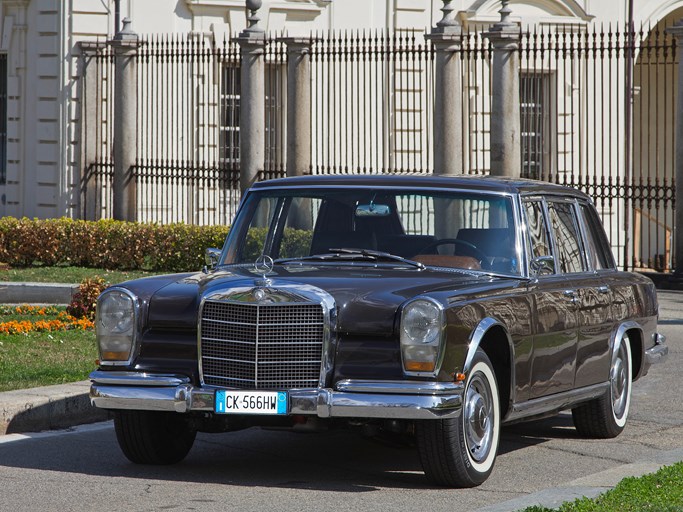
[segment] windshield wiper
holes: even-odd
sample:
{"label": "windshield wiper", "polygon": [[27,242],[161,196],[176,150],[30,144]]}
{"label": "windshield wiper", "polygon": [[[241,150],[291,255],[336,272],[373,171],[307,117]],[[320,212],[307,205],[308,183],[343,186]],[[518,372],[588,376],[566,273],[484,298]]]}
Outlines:
{"label": "windshield wiper", "polygon": [[331,254],[339,256],[343,255],[360,256],[372,260],[386,260],[400,262],[420,269],[424,269],[426,268],[424,264],[400,256],[385,252],[366,249],[344,248],[330,248],[329,250]]}
{"label": "windshield wiper", "polygon": [[306,256],[298,258],[277,259],[277,263],[283,263],[300,260],[320,260],[345,259],[362,259],[375,261],[384,260],[399,262],[422,270],[426,268],[424,264],[396,255],[384,252],[365,249],[345,248],[329,248],[329,253]]}

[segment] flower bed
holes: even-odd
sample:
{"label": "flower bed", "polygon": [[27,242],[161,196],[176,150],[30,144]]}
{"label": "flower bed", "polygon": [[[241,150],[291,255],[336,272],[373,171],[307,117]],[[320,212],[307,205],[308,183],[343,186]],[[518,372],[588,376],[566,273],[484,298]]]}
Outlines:
{"label": "flower bed", "polygon": [[44,307],[25,305],[21,306],[0,306],[0,316],[4,318],[13,317],[0,323],[0,334],[8,335],[15,334],[26,334],[32,332],[47,332],[73,330],[90,330],[94,328],[93,322],[85,317],[77,318],[54,306]]}

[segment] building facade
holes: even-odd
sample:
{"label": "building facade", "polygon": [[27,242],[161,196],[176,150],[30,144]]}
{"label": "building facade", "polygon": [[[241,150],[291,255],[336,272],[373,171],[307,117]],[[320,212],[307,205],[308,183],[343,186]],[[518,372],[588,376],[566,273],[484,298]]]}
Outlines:
{"label": "building facade", "polygon": [[[526,149],[522,159],[528,176],[544,179],[565,174],[597,173],[596,166],[609,168],[599,187],[592,181],[593,196],[612,194],[612,176],[617,183],[625,174],[639,177],[638,184],[614,191],[614,200],[599,205],[618,252],[626,252],[627,267],[667,269],[673,220],[671,210],[673,170],[675,63],[657,43],[665,28],[683,17],[683,0],[620,0],[616,1],[538,0],[512,0],[512,20],[526,31],[544,31],[550,37],[534,44],[546,47],[550,54],[522,53],[520,97]],[[77,217],[106,215],[106,205],[88,216],[84,207],[85,146],[93,125],[84,121],[88,113],[85,97],[86,52],[106,46],[114,35],[115,2],[111,0],[0,0],[0,113],[0,215],[39,217]],[[324,169],[326,162],[347,159],[347,143],[355,157],[372,147],[376,131],[383,140],[382,160],[369,164],[352,160],[332,169],[430,171],[431,115],[428,66],[409,56],[406,61],[396,60],[389,71],[382,69],[393,82],[391,94],[394,109],[372,109],[365,102],[355,106],[356,117],[346,114],[346,128],[326,136],[342,142],[335,148],[313,145],[314,168]],[[442,19],[442,0],[265,0],[257,15],[269,35],[307,36],[311,35],[401,33],[410,35],[426,46],[423,36]],[[247,26],[244,0],[120,0],[121,17],[130,18],[136,34],[179,34],[212,41],[228,40]],[[477,93],[491,78],[485,63],[477,73],[464,68],[465,84],[464,103],[471,102],[464,115],[468,126],[463,171],[487,172],[490,97]],[[500,19],[498,0],[451,0],[459,24],[470,34],[481,32]],[[624,94],[627,63],[620,55],[628,42],[615,38],[617,58],[596,72],[595,57],[631,20],[641,45],[633,52],[631,114]],[[596,31],[606,35],[583,62],[563,61],[551,52],[572,33],[580,41]],[[208,166],[226,158],[225,140],[237,124],[224,121],[216,122],[192,121],[213,133],[196,145],[215,149]],[[221,103],[239,97],[215,71],[199,73],[180,67],[175,72],[192,74],[194,81],[215,81],[216,100],[208,100],[225,118]],[[329,87],[316,93],[314,84],[314,132],[324,132],[345,107],[331,113]],[[111,108],[95,118],[104,133],[111,129]],[[386,93],[354,85],[353,96],[378,97]],[[98,151],[113,154],[111,140],[98,141]],[[627,129],[632,146],[627,147],[622,126],[631,117],[634,124]],[[174,220],[206,222],[202,216],[182,215]],[[624,203],[639,194],[649,194],[646,202]],[[403,83],[393,77],[398,70],[410,78]],[[99,104],[112,102],[104,92],[97,97]],[[323,63],[316,69],[329,74],[332,65]],[[601,84],[598,96],[584,89]],[[599,122],[603,128],[596,137],[592,126]],[[355,126],[367,123],[360,137]],[[313,82],[323,83],[323,77],[313,74]],[[589,116],[593,111],[601,112],[601,119]],[[187,115],[177,125],[190,124]],[[170,137],[182,139],[184,135],[174,132]],[[642,50],[650,40],[652,51]],[[353,137],[367,141],[344,142]],[[340,80],[331,74],[325,80]]]}

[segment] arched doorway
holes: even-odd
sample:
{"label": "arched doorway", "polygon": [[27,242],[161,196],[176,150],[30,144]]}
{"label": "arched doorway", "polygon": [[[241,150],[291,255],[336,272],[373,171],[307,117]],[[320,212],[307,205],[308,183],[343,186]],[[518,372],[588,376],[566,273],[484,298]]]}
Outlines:
{"label": "arched doorway", "polygon": [[676,95],[677,87],[677,61],[674,38],[666,33],[666,28],[671,26],[683,16],[683,7],[669,13],[652,27],[645,26],[640,29],[636,28],[635,43],[635,61],[633,79],[632,196],[632,213],[633,269],[640,270],[671,271],[673,254],[673,203]]}

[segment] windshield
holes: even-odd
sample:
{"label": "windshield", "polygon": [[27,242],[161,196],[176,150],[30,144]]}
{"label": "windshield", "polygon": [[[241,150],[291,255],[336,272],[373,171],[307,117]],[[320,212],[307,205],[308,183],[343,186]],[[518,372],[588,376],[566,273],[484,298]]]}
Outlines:
{"label": "windshield", "polygon": [[[519,275],[516,235],[511,197],[467,192],[416,191],[358,188],[264,190],[250,193],[240,210],[230,234],[224,264],[251,264],[263,253],[276,260],[356,260],[371,257],[376,261],[384,255],[388,261],[398,261],[402,258],[430,266],[492,271],[498,273]],[[389,255],[401,257],[392,260]]]}

